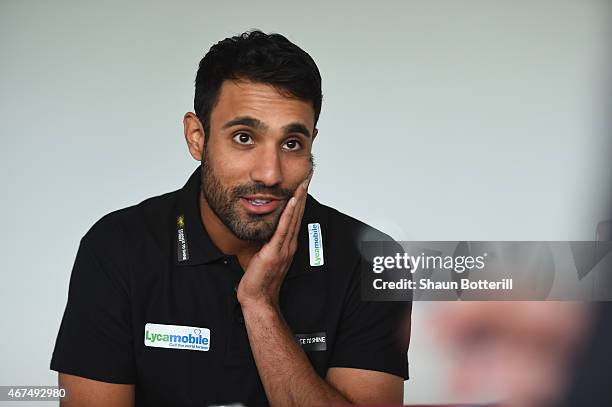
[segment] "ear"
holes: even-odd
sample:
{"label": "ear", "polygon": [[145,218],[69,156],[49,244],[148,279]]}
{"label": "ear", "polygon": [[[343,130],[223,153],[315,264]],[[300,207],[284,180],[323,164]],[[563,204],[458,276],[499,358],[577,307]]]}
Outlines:
{"label": "ear", "polygon": [[201,161],[204,151],[204,141],[206,137],[203,126],[198,117],[192,112],[188,112],[184,115],[183,122],[185,139],[190,153],[195,160]]}

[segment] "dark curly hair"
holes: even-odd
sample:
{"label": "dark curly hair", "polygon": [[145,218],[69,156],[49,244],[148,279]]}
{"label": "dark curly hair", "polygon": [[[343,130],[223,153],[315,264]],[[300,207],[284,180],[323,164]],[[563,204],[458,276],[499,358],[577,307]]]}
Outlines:
{"label": "dark curly hair", "polygon": [[235,80],[242,79],[271,85],[288,96],[312,103],[315,115],[314,120],[315,126],[318,120],[322,102],[321,77],[317,66],[310,55],[280,34],[266,34],[259,30],[251,30],[236,36],[225,39],[212,46],[200,62],[195,82],[194,108],[197,116],[203,123],[207,142],[210,128],[210,115],[218,99],[220,89],[224,80]]}

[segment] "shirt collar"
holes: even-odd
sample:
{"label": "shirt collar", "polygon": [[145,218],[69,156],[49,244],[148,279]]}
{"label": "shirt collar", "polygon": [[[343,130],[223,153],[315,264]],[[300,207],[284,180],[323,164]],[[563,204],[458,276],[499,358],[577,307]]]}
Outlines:
{"label": "shirt collar", "polygon": [[226,257],[213,243],[201,220],[200,209],[199,205],[201,186],[201,166],[198,166],[189,178],[187,182],[179,192],[179,200],[174,222],[175,262],[178,265],[196,265],[210,263]]}

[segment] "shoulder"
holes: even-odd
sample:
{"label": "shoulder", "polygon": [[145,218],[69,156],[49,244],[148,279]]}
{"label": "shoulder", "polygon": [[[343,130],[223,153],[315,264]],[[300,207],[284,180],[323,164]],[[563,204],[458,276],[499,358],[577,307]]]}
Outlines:
{"label": "shoulder", "polygon": [[95,247],[124,244],[128,239],[132,239],[136,242],[142,239],[143,234],[163,234],[168,228],[171,223],[173,210],[177,203],[179,190],[148,198],[137,204],[115,210],[104,215],[95,222],[83,236],[90,246]]}
{"label": "shoulder", "polygon": [[395,242],[391,236],[380,230],[360,220],[329,206],[322,204],[309,194],[307,212],[305,215],[307,222],[315,222],[321,219],[321,228],[323,229],[324,241],[326,237],[328,243],[332,242],[334,246],[353,252],[358,253],[363,242]]}

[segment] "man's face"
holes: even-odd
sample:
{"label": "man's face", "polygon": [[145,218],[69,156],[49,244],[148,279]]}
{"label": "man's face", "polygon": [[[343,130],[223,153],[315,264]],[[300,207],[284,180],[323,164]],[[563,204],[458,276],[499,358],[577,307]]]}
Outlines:
{"label": "man's face", "polygon": [[284,96],[270,85],[245,81],[225,81],[221,87],[218,102],[211,113],[209,134],[202,158],[202,191],[208,205],[225,226],[239,239],[254,241],[268,241],[274,233],[283,210],[296,189],[313,169],[311,150],[313,138],[316,134],[314,127],[314,111],[311,103]]}

